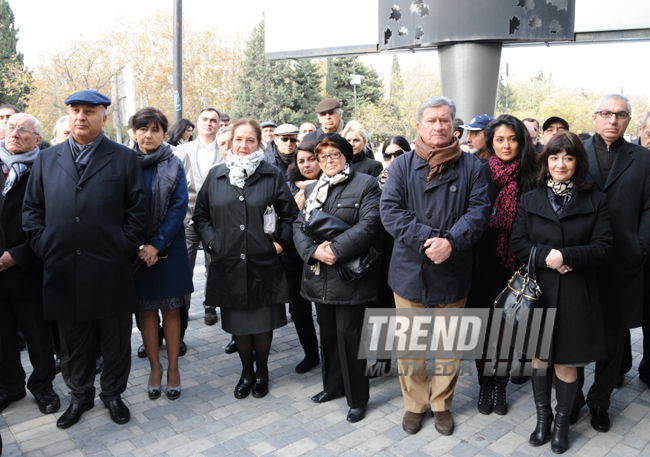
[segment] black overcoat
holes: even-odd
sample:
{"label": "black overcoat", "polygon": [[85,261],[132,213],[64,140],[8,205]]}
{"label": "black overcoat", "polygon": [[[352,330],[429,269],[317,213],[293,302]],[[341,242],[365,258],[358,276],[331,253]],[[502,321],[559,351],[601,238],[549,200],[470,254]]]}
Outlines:
{"label": "black overcoat", "polygon": [[79,320],[92,320],[118,317],[136,311],[138,303],[131,266],[133,256],[137,253],[147,222],[147,199],[144,180],[137,157],[133,151],[104,137],[99,144],[80,179],[69,144],[65,142],[41,152],[35,162],[28,184],[23,209],[23,227],[37,256],[44,261],[43,297],[46,320],[68,318]]}
{"label": "black overcoat", "polygon": [[[596,268],[605,264],[612,251],[612,236],[605,195],[594,189],[577,192],[559,216],[554,211],[548,198],[546,187],[539,187],[521,197],[511,242],[513,252],[520,261],[527,262],[532,246],[536,245],[538,249],[536,262],[538,283],[542,292],[539,303],[542,308],[557,308],[552,347],[552,362],[559,364],[588,363],[605,358],[603,318],[600,305]],[[557,249],[563,254],[564,263],[574,269],[566,274],[547,268],[545,259],[552,249]]]}
{"label": "black overcoat", "polygon": [[264,212],[271,205],[279,217],[275,240],[285,249],[290,249],[292,232],[291,223],[298,213],[298,208],[285,180],[284,172],[263,160],[246,182],[243,189],[232,185],[229,179],[229,170],[224,162],[210,170],[198,195],[196,208],[193,218],[195,229],[206,247],[212,241],[211,261],[208,272],[206,301],[222,307],[249,309],[291,301],[288,285],[280,259],[272,242],[264,232]]}
{"label": "black overcoat", "polygon": [[[330,246],[338,262],[344,262],[373,247],[381,251],[382,229],[379,210],[380,191],[376,178],[351,170],[350,178],[330,188],[321,211],[333,215],[346,222],[351,227],[333,239]],[[360,305],[376,301],[380,266],[380,261],[375,262],[363,277],[351,282],[345,282],[340,279],[337,265],[330,266],[320,261],[320,275],[315,274],[310,267],[317,262],[312,256],[319,245],[301,231],[300,226],[305,220],[306,202],[294,224],[294,236],[295,248],[304,262],[301,295],[309,301],[331,305]],[[317,183],[306,186],[305,193],[308,199]]]}
{"label": "black overcoat", "polygon": [[606,183],[602,180],[592,137],[584,143],[589,156],[590,170],[590,179],[595,183],[595,187],[607,195],[613,238],[613,249],[611,261],[598,270],[600,292],[606,324],[617,325],[624,329],[634,328],[642,325],[643,307],[643,275],[644,263],[650,250],[650,150],[624,141],[617,155]]}

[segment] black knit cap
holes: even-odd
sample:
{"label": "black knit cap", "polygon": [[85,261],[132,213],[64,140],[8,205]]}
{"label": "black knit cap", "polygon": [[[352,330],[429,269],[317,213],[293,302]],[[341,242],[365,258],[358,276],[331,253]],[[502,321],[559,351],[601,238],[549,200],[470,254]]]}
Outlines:
{"label": "black knit cap", "polygon": [[348,163],[351,163],[353,159],[353,149],[351,145],[347,140],[337,133],[322,133],[317,139],[315,146],[315,149],[325,138],[337,144],[341,153],[345,156]]}

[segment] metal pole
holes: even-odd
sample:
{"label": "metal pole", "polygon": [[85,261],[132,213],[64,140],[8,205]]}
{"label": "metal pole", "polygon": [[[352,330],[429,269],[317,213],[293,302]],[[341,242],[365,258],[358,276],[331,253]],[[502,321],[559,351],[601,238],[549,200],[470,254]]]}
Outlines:
{"label": "metal pole", "polygon": [[509,114],[509,64],[510,63],[506,62],[506,100],[505,104],[506,108],[506,114]]}
{"label": "metal pole", "polygon": [[[358,120],[357,113],[357,85],[355,84],[353,85],[354,89],[354,94],[355,114],[355,120]],[[355,61],[353,61],[353,74],[356,75],[356,68]]]}
{"label": "metal pole", "polygon": [[173,86],[174,108],[174,122],[175,122],[183,118],[183,109],[182,102],[183,98],[182,81],[182,0],[174,0],[174,10],[173,57]]}

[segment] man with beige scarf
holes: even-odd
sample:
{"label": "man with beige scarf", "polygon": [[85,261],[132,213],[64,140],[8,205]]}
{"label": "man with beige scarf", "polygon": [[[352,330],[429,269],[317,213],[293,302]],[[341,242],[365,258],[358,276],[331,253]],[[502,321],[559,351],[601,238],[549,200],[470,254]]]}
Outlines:
{"label": "man with beige scarf", "polygon": [[[489,201],[486,182],[479,159],[469,154],[462,154],[458,141],[454,136],[455,103],[446,97],[434,96],[424,101],[417,110],[418,132],[414,154],[405,154],[394,159],[381,198],[381,216],[385,229],[396,239],[389,271],[389,285],[393,289],[397,308],[464,308],[470,285],[472,262],[472,246],[488,226]],[[457,380],[459,360],[446,360],[447,366],[456,366],[455,372],[441,375],[434,369],[430,387],[426,363],[424,359],[408,360],[399,359],[400,379],[406,410],[402,425],[405,433],[414,434],[420,430],[422,419],[429,405],[434,416],[436,430],[445,436],[453,433],[454,423],[450,409]]]}

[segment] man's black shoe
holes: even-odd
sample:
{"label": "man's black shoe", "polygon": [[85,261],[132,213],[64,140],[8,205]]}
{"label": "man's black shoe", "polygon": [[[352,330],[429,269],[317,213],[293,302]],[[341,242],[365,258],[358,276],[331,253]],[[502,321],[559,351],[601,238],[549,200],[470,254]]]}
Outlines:
{"label": "man's black shoe", "polygon": [[24,389],[21,393],[13,395],[9,394],[4,394],[0,395],[0,412],[4,411],[11,403],[19,400],[25,398],[26,394],[25,390]]}
{"label": "man's black shoe", "polygon": [[144,344],[141,344],[138,349],[137,352],[137,357],[140,358],[146,358],[147,356],[146,350]]}
{"label": "man's black shoe", "polygon": [[296,373],[302,374],[307,372],[320,364],[320,359],[317,353],[314,355],[306,356],[295,368]]}
{"label": "man's black shoe", "polygon": [[187,351],[187,347],[183,340],[180,343],[179,353],[179,357],[182,357],[186,355]]}
{"label": "man's black shoe", "polygon": [[600,432],[608,432],[610,425],[610,421],[609,416],[607,410],[604,406],[596,406],[590,408],[590,412],[592,416],[591,420],[591,424],[594,429]]}
{"label": "man's black shoe", "polygon": [[236,344],[234,340],[231,340],[228,344],[225,349],[225,353],[227,354],[231,354],[237,352],[238,352]]}
{"label": "man's black shoe", "polygon": [[59,357],[57,355],[55,358],[55,374],[57,374],[61,373],[61,361]]}
{"label": "man's black shoe", "polygon": [[104,360],[100,357],[99,356],[96,360],[96,374],[100,374],[102,372],[104,364],[103,361]]}
{"label": "man's black shoe", "polygon": [[341,392],[336,392],[332,393],[323,391],[310,398],[312,399],[311,400],[317,403],[324,403],[344,396],[345,394]]}
{"label": "man's black shoe", "polygon": [[113,421],[118,424],[126,424],[130,419],[130,412],[128,408],[121,399],[118,399],[107,402],[105,402],[105,406],[109,409],[110,416]]}
{"label": "man's black shoe", "polygon": [[46,414],[51,414],[59,411],[60,407],[60,401],[59,397],[52,388],[48,388],[41,392],[34,395],[38,404],[39,409],[41,413]]}
{"label": "man's black shoe", "polygon": [[83,412],[91,409],[94,407],[94,403],[82,403],[80,404],[71,404],[64,413],[57,421],[57,427],[63,429],[69,428],[77,423],[81,418]]}

